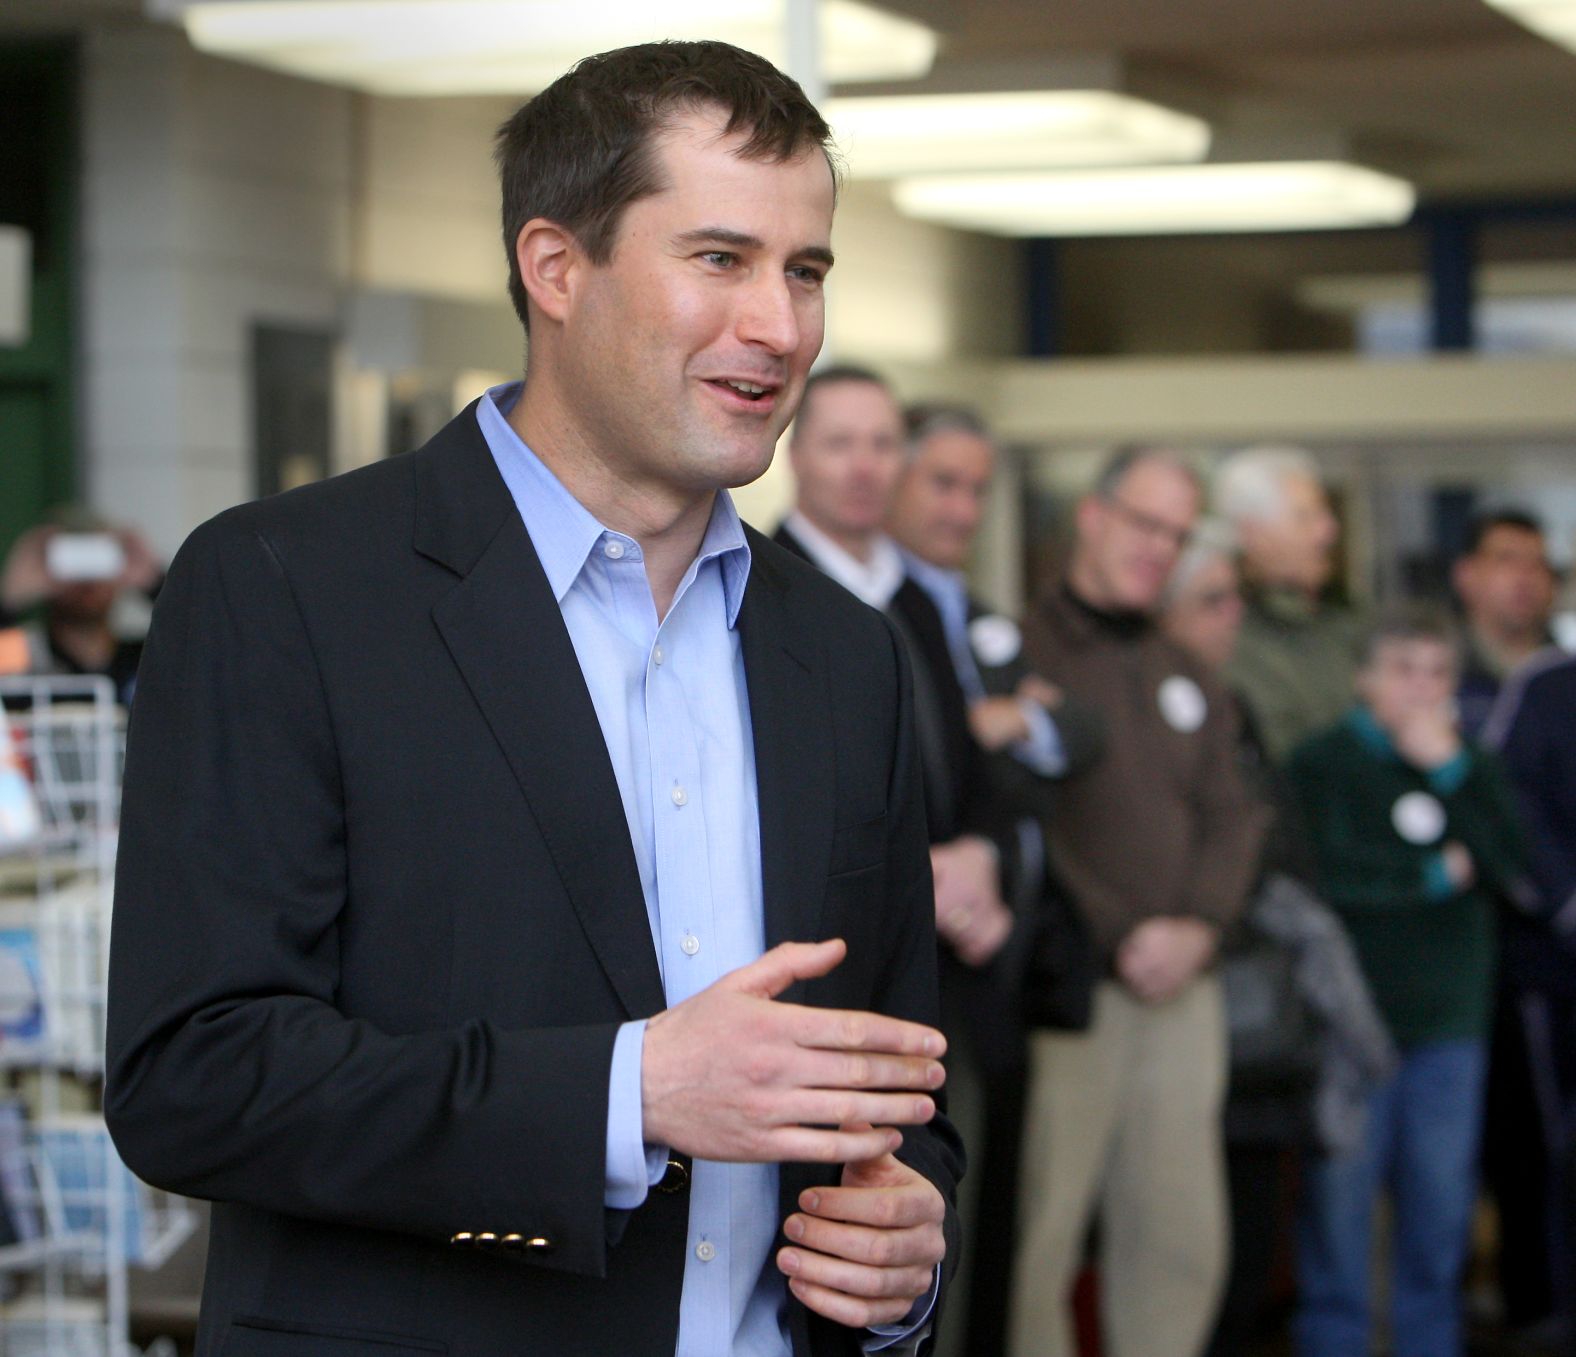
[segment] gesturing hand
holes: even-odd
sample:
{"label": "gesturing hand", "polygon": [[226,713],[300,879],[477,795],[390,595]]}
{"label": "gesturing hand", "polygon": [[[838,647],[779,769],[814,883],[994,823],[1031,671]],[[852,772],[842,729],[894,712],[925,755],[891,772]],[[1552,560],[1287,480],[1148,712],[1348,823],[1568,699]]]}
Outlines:
{"label": "gesturing hand", "polygon": [[934,1270],[946,1253],[942,1225],[945,1208],[943,1196],[931,1182],[889,1153],[878,1158],[845,1165],[840,1187],[809,1188],[799,1196],[800,1211],[786,1219],[784,1233],[792,1243],[778,1251],[777,1262],[795,1296],[807,1307],[832,1320],[856,1328],[899,1322],[931,1287]]}
{"label": "gesturing hand", "polygon": [[775,1001],[793,981],[826,975],[844,959],[847,948],[840,938],[813,944],[785,943],[647,1022],[642,1057],[643,1139],[701,1158],[740,1162],[842,1162],[878,1158],[902,1142],[894,1126],[928,1123],[936,1109],[929,1092],[942,1085],[945,1039],[933,1028],[873,1013],[819,1009]]}

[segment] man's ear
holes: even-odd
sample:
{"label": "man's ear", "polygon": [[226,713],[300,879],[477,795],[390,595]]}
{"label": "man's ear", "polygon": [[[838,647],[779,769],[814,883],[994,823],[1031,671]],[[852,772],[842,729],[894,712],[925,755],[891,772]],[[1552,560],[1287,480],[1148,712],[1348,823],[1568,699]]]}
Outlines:
{"label": "man's ear", "polygon": [[1096,530],[1100,522],[1103,506],[1096,495],[1086,494],[1078,500],[1075,510],[1075,522],[1080,535],[1087,536]]}
{"label": "man's ear", "polygon": [[1451,580],[1454,591],[1464,602],[1470,602],[1468,596],[1471,592],[1474,573],[1471,557],[1462,556],[1453,563],[1451,569]]}
{"label": "man's ear", "polygon": [[522,227],[515,241],[515,255],[523,287],[533,306],[548,320],[562,323],[572,305],[575,286],[580,271],[587,262],[579,243],[565,228],[545,218],[533,218]]}

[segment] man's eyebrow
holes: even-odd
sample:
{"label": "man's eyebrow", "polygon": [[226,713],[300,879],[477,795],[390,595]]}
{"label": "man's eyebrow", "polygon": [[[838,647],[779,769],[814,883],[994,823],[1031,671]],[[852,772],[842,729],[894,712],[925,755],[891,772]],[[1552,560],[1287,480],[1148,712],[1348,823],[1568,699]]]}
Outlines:
{"label": "man's eyebrow", "polygon": [[[764,250],[767,244],[758,236],[724,227],[703,227],[684,232],[675,237],[675,244],[688,247],[700,245],[720,245],[742,250]],[[834,255],[829,247],[813,245],[803,247],[793,252],[794,258],[820,263],[829,268],[834,264]]]}

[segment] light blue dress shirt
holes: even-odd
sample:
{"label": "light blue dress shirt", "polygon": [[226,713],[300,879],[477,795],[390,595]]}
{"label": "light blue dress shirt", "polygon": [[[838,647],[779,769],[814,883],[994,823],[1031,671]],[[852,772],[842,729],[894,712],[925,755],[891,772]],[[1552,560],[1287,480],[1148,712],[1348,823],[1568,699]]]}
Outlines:
{"label": "light blue dress shirt", "polygon": [[[970,703],[987,696],[969,638],[969,604],[966,581],[961,573],[937,566],[904,549],[903,558],[909,574],[936,605],[959,682]],[[1066,771],[1068,761],[1054,720],[1040,703],[1023,697],[1020,701],[1030,732],[1029,737],[1012,745],[1010,753],[1033,772],[1046,777],[1058,777]]]}
{"label": "light blue dress shirt", "polygon": [[[756,770],[745,673],[737,621],[750,569],[750,551],[730,496],[719,493],[700,548],[659,624],[641,548],[634,539],[603,527],[517,436],[505,417],[521,393],[518,382],[491,388],[476,407],[480,428],[519,511],[564,618],[605,739],[625,812],[667,1003],[675,1005],[764,953],[764,925]],[[694,1161],[691,1176],[688,1250],[681,1300],[677,1357],[789,1357],[785,1282],[771,1258],[779,1227],[777,1166]],[[612,1209],[634,1209],[664,1172],[667,1150],[642,1143],[641,1064],[645,1022],[629,1022],[619,1029],[611,1064],[605,1200]],[[914,1324],[872,1331],[865,1350],[883,1350],[917,1333]]]}

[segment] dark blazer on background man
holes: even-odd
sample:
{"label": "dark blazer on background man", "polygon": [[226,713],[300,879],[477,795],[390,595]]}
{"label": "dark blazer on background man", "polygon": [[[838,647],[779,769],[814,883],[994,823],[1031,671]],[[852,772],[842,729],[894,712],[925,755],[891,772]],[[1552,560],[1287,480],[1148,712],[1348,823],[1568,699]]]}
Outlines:
{"label": "dark blazer on background man", "polygon": [[[385,1357],[434,1352],[460,1357],[672,1356],[686,1255],[687,1178],[678,1168],[632,1213],[603,1207],[608,1072],[618,1024],[664,1008],[662,984],[619,790],[574,649],[531,543],[469,409],[416,453],[225,514],[196,530],[175,561],[154,618],[131,724],[113,939],[106,1117],[126,1161],[149,1182],[216,1201],[198,1353],[205,1357]],[[739,620],[757,765],[766,943],[844,936],[849,957],[829,976],[790,989],[785,1000],[936,1020],[933,912],[907,668],[893,629],[822,576],[750,533],[753,564]],[[901,1156],[953,1201],[962,1148],[942,1116],[906,1134]],[[795,1357],[857,1353],[860,1336],[789,1303]],[[807,1185],[836,1181],[837,1166],[782,1166],[781,1213]],[[949,1269],[957,1229],[948,1209]]]}

